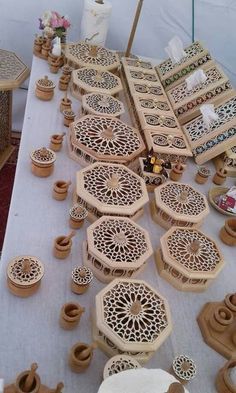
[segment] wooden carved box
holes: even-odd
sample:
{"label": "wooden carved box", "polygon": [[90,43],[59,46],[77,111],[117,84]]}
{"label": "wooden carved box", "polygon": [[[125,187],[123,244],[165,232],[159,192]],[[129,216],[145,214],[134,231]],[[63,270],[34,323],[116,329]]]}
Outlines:
{"label": "wooden carved box", "polygon": [[224,263],[223,257],[216,243],[210,238],[203,233],[196,229],[190,228],[182,228],[174,226],[163,235],[160,240],[161,245],[160,246],[156,253],[156,265],[160,275],[164,278],[178,290],[198,292],[204,291],[217,276],[223,267]]}
{"label": "wooden carved box", "polygon": [[136,220],[142,215],[144,206],[149,200],[144,180],[132,171],[123,165],[119,164],[112,164],[97,162],[77,172],[77,181],[76,194],[73,201],[85,206],[88,211],[88,219],[92,222],[104,215],[128,217]]}
{"label": "wooden carved box", "polygon": [[101,281],[107,283],[118,277],[123,278],[129,278],[134,277],[145,268],[148,259],[153,252],[149,236],[147,231],[128,218],[122,217],[107,217],[102,217],[93,224],[88,227],[87,232],[87,240],[83,246],[83,253],[84,265],[90,267],[96,277]]}
{"label": "wooden carved box", "polygon": [[202,115],[183,126],[183,130],[191,147],[194,158],[197,164],[201,165],[220,154],[236,145],[236,95],[234,97],[224,102],[216,107],[215,111],[218,116],[218,120],[213,121],[208,129],[204,123]]}
{"label": "wooden carved box", "polygon": [[112,96],[107,94],[95,93],[91,93],[89,94],[83,95],[82,100],[82,114],[84,115],[88,114],[106,116],[116,117],[120,117],[125,111],[123,103],[119,100]]}
{"label": "wooden carved box", "polygon": [[196,41],[186,48],[184,50],[186,55],[181,61],[177,63],[173,63],[170,58],[166,60],[161,63],[155,68],[165,89],[167,90],[171,87],[173,87],[180,83],[191,73],[195,71],[199,68],[203,68],[208,67],[213,64],[212,58],[210,53],[204,48],[200,42]]}
{"label": "wooden carved box", "polygon": [[70,157],[84,166],[88,165],[97,161],[100,161],[124,164],[128,166],[135,166],[135,162],[145,149],[144,143],[138,131],[124,123],[119,119],[105,116],[96,116],[88,115],[81,118],[77,121],[71,124],[68,141]]}
{"label": "wooden carved box", "polygon": [[216,105],[221,103],[225,99],[229,98],[235,94],[230,82],[221,69],[218,66],[214,65],[205,70],[206,80],[204,83],[199,84],[194,88],[190,90],[187,89],[187,84],[185,81],[170,89],[167,93],[168,97],[180,124],[184,124],[200,115],[200,107],[202,104],[211,103]]}
{"label": "wooden carved box", "polygon": [[[97,341],[98,345],[108,356],[112,356],[123,353],[131,355],[142,364],[148,361],[168,337],[172,329],[171,318],[168,303],[160,294],[144,281],[135,279],[115,279],[101,291],[96,296],[96,311],[93,320],[93,338]],[[122,312],[123,318],[121,323],[120,316]]]}

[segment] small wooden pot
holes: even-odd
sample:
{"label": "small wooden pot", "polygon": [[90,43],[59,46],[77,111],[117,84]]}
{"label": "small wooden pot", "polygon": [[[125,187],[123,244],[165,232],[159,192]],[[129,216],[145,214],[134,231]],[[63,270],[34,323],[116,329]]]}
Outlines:
{"label": "small wooden pot", "polygon": [[82,227],[84,222],[84,219],[87,217],[88,213],[87,209],[81,205],[77,204],[76,204],[70,209],[69,214],[70,216],[69,220],[69,224],[72,229],[78,229]]}
{"label": "small wooden pot", "polygon": [[64,259],[68,257],[71,251],[72,241],[70,238],[66,244],[61,244],[62,241],[66,239],[66,236],[58,236],[54,241],[53,254],[55,258],[60,259]]}
{"label": "small wooden pot", "polygon": [[65,134],[65,133],[61,134],[55,134],[51,136],[50,145],[50,149],[56,152],[61,150],[63,139],[63,138]]}
{"label": "small wooden pot", "polygon": [[236,314],[236,293],[234,293],[226,295],[225,299],[224,300],[225,306],[230,309],[230,311],[234,314]]}
{"label": "small wooden pot", "polygon": [[80,319],[82,315],[85,310],[86,309],[82,307],[77,303],[67,303],[62,306],[60,313],[60,316],[59,323],[62,328],[66,330],[73,330],[79,323]]}
{"label": "small wooden pot", "polygon": [[55,182],[53,188],[53,192],[52,194],[53,198],[59,201],[65,200],[68,194],[68,189],[71,183],[72,182],[66,182],[62,180],[59,180]]}
{"label": "small wooden pot", "polygon": [[227,176],[227,171],[224,169],[221,169],[217,170],[212,180],[214,184],[218,185],[222,185],[225,181]]}
{"label": "small wooden pot", "polygon": [[64,110],[67,111],[71,111],[71,108],[72,102],[69,98],[65,97],[64,96],[61,100],[60,107],[60,111],[62,114]]}
{"label": "small wooden pot", "polygon": [[223,368],[219,370],[218,374],[217,374],[215,383],[218,393],[236,393],[236,387],[231,378],[230,377],[230,371],[231,369],[236,367],[236,359],[231,359],[225,364]]}
{"label": "small wooden pot", "polygon": [[95,346],[96,345],[89,345],[84,343],[78,342],[71,349],[69,353],[69,365],[72,371],[76,373],[80,373],[87,369],[92,359],[93,354],[93,350]]}
{"label": "small wooden pot", "polygon": [[30,156],[31,158],[31,170],[34,175],[40,177],[47,177],[51,175],[54,169],[54,163],[56,159],[56,157],[55,153],[51,150],[44,147],[43,148],[33,151]]}
{"label": "small wooden pot", "polygon": [[178,164],[173,167],[173,168],[170,172],[170,179],[173,181],[179,181],[181,178],[184,171],[184,166],[180,165],[182,164]]}
{"label": "small wooden pot", "polygon": [[72,122],[74,121],[76,115],[75,114],[72,110],[65,110],[61,113],[63,113],[64,119],[64,126],[69,127]]}
{"label": "small wooden pot", "polygon": [[207,181],[211,173],[209,169],[205,167],[200,167],[198,170],[198,171],[195,177],[195,181],[199,184],[205,184]]}
{"label": "small wooden pot", "polygon": [[43,37],[39,36],[41,37],[36,37],[34,41],[34,54],[35,52],[37,53],[41,53],[43,43],[44,43]]}
{"label": "small wooden pot", "polygon": [[220,239],[227,245],[232,246],[236,246],[236,218],[231,218],[233,219],[227,219],[225,222],[224,227],[222,227],[219,233]]}
{"label": "small wooden pot", "polygon": [[221,306],[217,306],[213,311],[212,314],[209,319],[209,322],[212,328],[213,329],[218,332],[224,332],[227,327],[233,322],[233,315],[231,311],[227,308],[223,306],[219,305]]}
{"label": "small wooden pot", "polygon": [[60,64],[57,62],[53,62],[52,64],[51,62],[50,68],[50,72],[52,73],[57,74],[60,68]]}
{"label": "small wooden pot", "polygon": [[62,67],[62,71],[63,75],[71,77],[71,74],[73,70],[74,69],[67,64],[66,64]]}
{"label": "small wooden pot", "polygon": [[32,366],[36,365],[36,370],[37,368],[37,364],[35,363],[36,364],[32,364],[31,369],[23,372],[18,375],[15,384],[15,391],[18,393],[23,393],[27,392],[32,393],[38,393],[40,389],[41,385],[40,377],[39,376],[36,372],[32,373]]}
{"label": "small wooden pot", "polygon": [[68,75],[62,75],[59,80],[59,84],[58,86],[59,90],[64,91],[65,91],[69,88],[68,87],[70,80],[70,76]]}
{"label": "small wooden pot", "polygon": [[72,292],[73,292],[80,295],[81,294],[85,293],[89,287],[90,283],[93,279],[93,275],[92,271],[88,267],[82,266],[74,268],[72,272],[71,287]]}
{"label": "small wooden pot", "polygon": [[46,75],[45,77],[40,79],[36,81],[36,86],[35,93],[36,97],[44,101],[48,101],[52,99],[53,98],[55,85],[51,80],[50,81]]}

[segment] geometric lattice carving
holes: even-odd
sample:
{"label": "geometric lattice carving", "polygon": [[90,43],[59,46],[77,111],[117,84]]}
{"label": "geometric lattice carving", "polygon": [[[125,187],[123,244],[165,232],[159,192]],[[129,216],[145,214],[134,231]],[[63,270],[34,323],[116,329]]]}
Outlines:
{"label": "geometric lattice carving", "polygon": [[104,282],[108,282],[117,277],[132,277],[139,272],[152,254],[152,248],[148,232],[128,218],[120,217],[103,217],[93,223],[87,230],[87,254],[84,263],[90,267],[97,278]]}
{"label": "geometric lattice carving", "polygon": [[116,162],[128,164],[141,155],[146,148],[138,131],[119,120],[119,119],[106,116],[99,116],[87,115],[72,124],[70,131],[70,143],[71,157],[78,161],[83,165],[87,165],[96,161]]}
{"label": "geometric lattice carving", "polygon": [[85,113],[97,115],[107,115],[116,117],[121,115],[124,111],[124,106],[122,102],[110,95],[95,93],[91,93],[89,94],[83,95],[82,100],[82,106]]}
{"label": "geometric lattice carving", "polygon": [[109,71],[114,70],[118,68],[120,64],[119,58],[116,52],[110,50],[100,46],[96,46],[82,41],[66,45],[65,54],[68,64],[73,66],[74,68],[87,67],[91,67]]}
{"label": "geometric lattice carving", "polygon": [[141,367],[139,363],[132,357],[127,355],[117,355],[109,359],[104,368],[104,370],[103,375],[104,379],[110,376],[126,370],[132,369],[136,369]]}
{"label": "geometric lattice carving", "polygon": [[25,64],[17,57],[15,53],[0,49],[0,90],[11,90],[19,87],[22,82],[27,78],[29,74],[29,70]]}
{"label": "geometric lattice carving", "polygon": [[192,186],[185,184],[171,182],[167,182],[155,189],[155,203],[151,205],[154,210],[152,211],[154,220],[161,225],[168,229],[169,228],[174,225],[179,226],[199,227],[205,217],[209,212],[208,202],[205,196],[193,188]]}
{"label": "geometric lattice carving", "polygon": [[144,281],[139,280],[115,279],[96,296],[96,327],[120,350],[131,354],[140,351],[148,354],[156,351],[169,335],[171,331],[171,324],[169,308],[166,300],[148,284]]}
{"label": "geometric lattice carving", "polygon": [[145,70],[152,70],[153,68],[152,64],[149,62],[137,59],[127,58],[123,58],[122,60],[123,64],[128,66],[131,67],[137,68]]}
{"label": "geometric lattice carving", "polygon": [[41,149],[34,150],[30,155],[32,161],[42,165],[44,164],[47,165],[51,164],[56,160],[56,156],[55,152],[49,149],[45,148],[39,148]]}
{"label": "geometric lattice carving", "polygon": [[161,244],[161,248],[157,253],[156,263],[160,275],[168,281],[179,290],[190,291],[200,291],[205,290],[212,281],[218,275],[224,264],[223,258],[215,242],[204,234],[198,230],[190,228],[185,228],[173,227],[164,234],[160,240]]}
{"label": "geometric lattice carving", "polygon": [[216,107],[215,111],[219,118],[211,123],[207,129],[202,116],[200,116],[196,119],[186,124],[183,129],[188,140],[191,146],[194,157],[197,163],[201,165],[208,160],[223,152],[236,144],[236,96]]}
{"label": "geometric lattice carving", "polygon": [[178,378],[179,378],[183,381],[188,381],[192,379],[196,376],[196,367],[195,363],[192,359],[185,355],[179,355],[178,357],[177,355],[173,361],[172,365],[174,372]]}
{"label": "geometric lattice carving", "polygon": [[[27,286],[35,284],[40,281],[44,274],[44,268],[42,263],[36,257],[28,256],[21,256],[15,258],[9,262],[7,270],[7,274],[9,279],[16,285],[21,286]],[[27,269],[25,268],[24,263],[27,263]]]}
{"label": "geometric lattice carving", "polygon": [[77,172],[77,187],[76,191],[78,198],[78,202],[85,205],[89,213],[88,218],[93,221],[98,217],[105,215],[117,215],[137,218],[142,212],[143,205],[148,202],[148,195],[144,181],[140,177],[123,165],[117,164],[111,164],[98,162],[91,165]]}

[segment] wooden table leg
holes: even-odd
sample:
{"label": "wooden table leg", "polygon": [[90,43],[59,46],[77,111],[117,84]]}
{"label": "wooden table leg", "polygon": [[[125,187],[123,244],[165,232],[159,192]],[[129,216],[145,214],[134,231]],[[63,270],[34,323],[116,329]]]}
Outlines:
{"label": "wooden table leg", "polygon": [[0,90],[0,169],[1,169],[10,156],[14,150],[14,146],[11,145],[12,120],[12,92],[11,90],[3,91]]}

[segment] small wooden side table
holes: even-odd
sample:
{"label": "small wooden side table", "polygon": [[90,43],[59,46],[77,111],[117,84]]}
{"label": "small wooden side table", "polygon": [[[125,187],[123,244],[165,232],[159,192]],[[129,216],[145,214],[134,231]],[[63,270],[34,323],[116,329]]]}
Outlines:
{"label": "small wooden side table", "polygon": [[17,88],[26,80],[29,75],[30,71],[26,65],[19,59],[15,53],[5,50],[0,49],[0,170],[9,157],[14,149],[14,148],[11,144],[12,118],[12,91]]}

